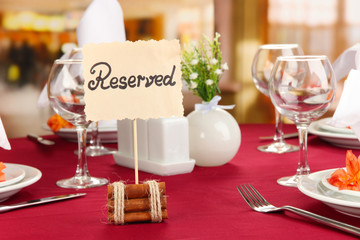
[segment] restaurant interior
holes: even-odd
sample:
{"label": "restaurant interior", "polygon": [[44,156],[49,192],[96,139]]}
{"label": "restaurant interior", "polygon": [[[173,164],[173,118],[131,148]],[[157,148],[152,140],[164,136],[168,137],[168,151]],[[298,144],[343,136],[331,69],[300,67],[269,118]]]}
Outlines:
{"label": "restaurant interior", "polygon": [[[360,236],[360,96],[357,91],[360,87],[360,14],[360,0],[0,0],[0,213],[1,239],[129,239],[265,239],[352,239]],[[274,104],[286,124],[278,124]],[[265,58],[256,58],[260,49],[265,49]],[[266,44],[275,45],[275,53],[268,47],[258,48]],[[185,52],[193,44],[199,47]]]}
{"label": "restaurant interior", "polygon": [[[274,119],[274,109],[270,100],[256,89],[250,71],[253,57],[259,45],[269,43],[299,43],[306,54],[326,54],[332,62],[346,49],[357,43],[360,38],[358,10],[360,6],[360,2],[356,0],[204,0],[119,0],[123,11],[127,40],[131,41],[153,39],[179,39],[182,46],[200,39],[203,34],[211,36],[218,31],[221,35],[220,40],[224,59],[230,68],[221,79],[220,86],[222,99],[220,105],[236,104],[235,108],[229,111],[239,123],[272,123]],[[0,0],[0,115],[9,138],[22,137],[31,132],[36,134],[43,135],[51,133],[43,127],[47,120],[53,113],[50,107],[40,108],[37,104],[38,97],[46,82],[52,62],[61,56],[66,48],[76,46],[76,28],[84,11],[92,0],[31,0]],[[194,103],[202,101],[187,90],[183,90],[185,115],[194,109]],[[341,93],[342,79],[339,83],[338,95]],[[328,115],[334,110],[335,102]]]}

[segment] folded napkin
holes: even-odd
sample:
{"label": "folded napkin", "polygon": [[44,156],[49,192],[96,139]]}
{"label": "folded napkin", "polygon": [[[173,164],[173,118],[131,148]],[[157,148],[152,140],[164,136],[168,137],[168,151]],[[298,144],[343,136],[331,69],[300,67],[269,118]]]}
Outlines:
{"label": "folded napkin", "polygon": [[9,142],[4,128],[3,125],[1,118],[0,119],[0,147],[4,148],[2,149],[10,150],[11,148],[10,144]]}
{"label": "folded napkin", "polygon": [[334,70],[338,81],[348,75],[344,83],[343,91],[338,105],[333,116],[329,122],[329,124],[335,127],[349,127],[352,129],[360,142],[360,73],[360,44],[358,43],[343,52],[336,60],[333,65]]}
{"label": "folded napkin", "polygon": [[[88,43],[97,43],[118,41],[122,42],[126,40],[125,36],[125,32],[122,8],[117,0],[93,0],[92,2],[86,10],[79,23],[76,33],[77,33],[78,45],[80,48],[84,45]],[[47,86],[45,85],[39,97],[38,102],[38,107],[44,107],[48,105]],[[60,59],[65,59],[69,57],[70,52],[66,52]]]}
{"label": "folded napkin", "polygon": [[123,16],[122,8],[117,0],[93,0],[85,12],[81,19],[77,28],[77,32],[78,46],[81,47],[88,43],[97,43],[119,41],[125,41],[125,32]]}
{"label": "folded napkin", "polygon": [[335,73],[336,78],[338,81],[342,79],[348,75],[351,69],[359,69],[359,64],[360,64],[359,60],[360,48],[360,43],[357,43],[343,52],[335,61],[333,64],[333,68]]}

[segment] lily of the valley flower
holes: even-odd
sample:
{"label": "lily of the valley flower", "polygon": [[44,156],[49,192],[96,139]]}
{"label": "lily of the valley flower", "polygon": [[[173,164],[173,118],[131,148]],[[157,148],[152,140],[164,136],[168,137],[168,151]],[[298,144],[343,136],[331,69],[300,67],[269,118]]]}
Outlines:
{"label": "lily of the valley flower", "polygon": [[197,79],[198,75],[198,73],[193,73],[188,77],[192,80]]}
{"label": "lily of the valley flower", "polygon": [[198,84],[196,82],[192,81],[191,82],[191,83],[189,87],[191,88],[189,89],[195,89],[196,88]]}
{"label": "lily of the valley flower", "polygon": [[223,73],[221,69],[216,69],[215,72],[215,74],[220,75]]}
{"label": "lily of the valley flower", "polygon": [[221,68],[224,70],[228,70],[229,68],[227,63],[225,62],[226,63],[222,64]]}
{"label": "lily of the valley flower", "polygon": [[192,60],[190,64],[193,65],[197,65],[199,61],[198,59],[193,59],[195,60]]}
{"label": "lily of the valley flower", "polygon": [[211,64],[215,65],[216,63],[217,65],[218,61],[216,58],[212,58],[210,62],[211,62]]}
{"label": "lily of the valley flower", "polygon": [[205,84],[209,86],[210,86],[215,82],[213,80],[209,79],[205,81]]}

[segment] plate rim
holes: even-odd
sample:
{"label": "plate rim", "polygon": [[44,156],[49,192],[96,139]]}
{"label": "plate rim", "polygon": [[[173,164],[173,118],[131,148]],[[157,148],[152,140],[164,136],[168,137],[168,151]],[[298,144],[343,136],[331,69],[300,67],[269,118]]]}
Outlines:
{"label": "plate rim", "polygon": [[[99,132],[105,133],[108,132],[113,132],[117,131],[117,125],[113,125],[115,126],[99,126]],[[62,128],[57,132],[68,133],[76,133],[76,128]],[[54,133],[46,123],[43,123],[42,127],[46,130]],[[91,131],[91,129],[87,129],[87,132],[90,133]]]}
{"label": "plate rim", "polygon": [[14,184],[6,186],[0,188],[0,194],[3,193],[14,190],[21,189],[35,183],[36,182],[42,177],[42,174],[40,170],[34,167],[26,165],[20,164],[10,163],[8,163],[6,164],[15,165],[21,168],[25,171],[25,177],[20,181]]}
{"label": "plate rim", "polygon": [[[107,127],[109,126],[101,127],[100,125],[99,132],[100,137],[102,143],[117,143],[118,139],[118,131],[117,126],[113,126]],[[44,123],[42,127],[47,131],[48,131],[68,141],[73,142],[77,142],[77,134],[76,129],[70,128],[72,129],[61,128],[58,132],[54,132],[48,127],[46,123]],[[90,141],[91,135],[91,130],[87,130],[88,137],[87,137],[89,142]]]}
{"label": "plate rim", "polygon": [[18,166],[11,164],[7,163],[3,163],[6,167],[7,168],[3,169],[3,173],[5,170],[5,175],[6,177],[6,172],[10,169],[8,168],[15,168],[15,170],[20,170],[21,172],[22,173],[18,176],[7,181],[5,177],[5,181],[1,182],[0,183],[0,188],[6,187],[7,186],[12,185],[19,182],[24,179],[25,175],[25,170]]}
{"label": "plate rim", "polygon": [[313,122],[311,123],[308,129],[308,132],[314,135],[316,135],[322,137],[332,138],[337,139],[341,138],[345,139],[358,140],[355,134],[347,134],[335,132],[321,131],[319,125],[320,122],[328,119],[330,118],[325,118]]}
{"label": "plate rim", "polygon": [[323,130],[327,132],[334,133],[342,134],[353,135],[351,136],[355,135],[355,134],[352,129],[344,128],[335,127],[328,124],[327,123],[331,118],[332,117],[329,117],[325,118],[318,120],[318,123],[319,129]]}
{"label": "plate rim", "polygon": [[315,172],[301,178],[300,179],[297,185],[297,188],[305,195],[312,198],[332,205],[336,205],[344,207],[348,207],[360,209],[360,202],[355,202],[350,200],[346,200],[334,198],[333,197],[324,195],[317,191],[318,190],[315,191],[317,192],[311,191],[304,186],[303,182],[307,180],[312,183],[316,190],[318,186],[318,185],[324,175],[330,173],[328,172],[334,171],[339,168],[335,168],[333,169],[329,169]]}

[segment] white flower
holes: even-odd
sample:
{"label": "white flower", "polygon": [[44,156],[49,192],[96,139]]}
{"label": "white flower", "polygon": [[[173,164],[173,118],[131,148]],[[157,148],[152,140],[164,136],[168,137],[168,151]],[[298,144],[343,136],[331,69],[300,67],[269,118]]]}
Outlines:
{"label": "white flower", "polygon": [[220,75],[222,74],[222,70],[220,69],[216,69],[215,72],[215,74]]}
{"label": "white flower", "polygon": [[224,70],[229,70],[228,64],[225,62],[226,63],[222,64],[221,68]]}
{"label": "white flower", "polygon": [[190,85],[190,89],[195,89],[197,87],[197,83],[193,81],[191,81]]}
{"label": "white flower", "polygon": [[188,77],[192,80],[197,79],[198,75],[198,73],[193,73]]}
{"label": "white flower", "polygon": [[197,65],[199,61],[198,59],[193,59],[190,64],[193,65]]}
{"label": "white flower", "polygon": [[205,84],[209,86],[210,86],[214,83],[213,80],[209,79],[207,80],[206,80]]}
{"label": "white flower", "polygon": [[210,62],[212,62],[210,63],[214,65],[218,63],[218,60],[216,58],[213,58],[213,60],[212,58]]}

